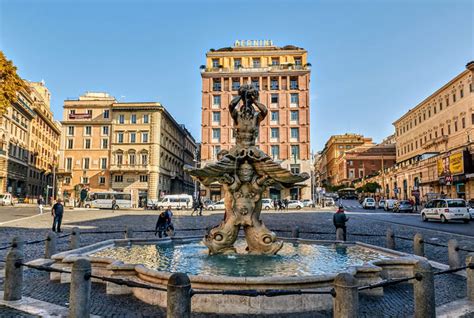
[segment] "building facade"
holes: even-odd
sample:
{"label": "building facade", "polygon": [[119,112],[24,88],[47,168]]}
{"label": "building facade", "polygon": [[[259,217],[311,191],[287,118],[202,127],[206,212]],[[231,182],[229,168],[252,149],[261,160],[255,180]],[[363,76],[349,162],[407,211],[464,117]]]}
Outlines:
{"label": "building facade", "polygon": [[[306,172],[311,174],[310,141],[310,65],[307,61],[307,50],[293,46],[277,47],[270,41],[236,41],[234,46],[206,52],[206,65],[201,65],[202,89],[202,133],[201,156],[202,165],[216,161],[218,153],[222,150],[229,150],[235,143],[232,121],[228,109],[231,100],[236,96],[241,85],[249,83],[259,89],[259,100],[268,107],[268,115],[261,124],[257,143],[258,147],[286,168],[296,173]],[[311,199],[311,181],[307,180],[304,185],[288,189],[271,188],[263,195],[273,198]],[[202,194],[214,200],[223,198],[223,190],[219,183],[203,190]]]}
{"label": "building facade", "polygon": [[[315,165],[316,174],[319,175],[319,181],[322,187],[333,186],[338,185],[347,179],[346,175],[342,175],[344,169],[340,170],[338,160],[343,156],[345,152],[361,146],[371,147],[375,146],[371,138],[368,138],[361,135],[347,133],[343,135],[334,135],[330,137],[326,143],[324,148],[321,153],[318,160]],[[360,173],[358,169],[357,173]]]}
{"label": "building facade", "polygon": [[159,102],[138,102],[130,103],[118,102],[107,93],[87,93],[76,100],[66,100],[64,106],[62,149],[62,159],[60,165],[60,173],[62,181],[61,192],[68,201],[78,200],[80,191],[85,188],[91,191],[120,191],[131,193],[134,206],[142,206],[148,198],[155,200],[166,194],[175,193],[193,193],[193,188],[184,177],[183,165],[190,162],[185,151],[193,153],[196,146],[193,138],[183,126],[178,124]]}
{"label": "building facade", "polygon": [[397,161],[396,165],[384,171],[387,178],[385,185],[387,196],[404,199],[418,196],[422,200],[428,200],[433,197],[446,196],[454,198],[459,197],[469,199],[474,198],[474,173],[472,156],[474,152],[473,140],[474,114],[474,87],[473,83],[474,61],[466,64],[466,69],[394,122],[396,138],[396,147]]}
{"label": "building facade", "polygon": [[35,115],[32,108],[33,102],[28,91],[28,86],[17,93],[17,101],[12,104],[0,118],[0,193],[7,192],[11,193],[14,197],[26,198],[28,194],[28,188],[27,183],[29,167],[28,164],[29,156],[30,124]]}

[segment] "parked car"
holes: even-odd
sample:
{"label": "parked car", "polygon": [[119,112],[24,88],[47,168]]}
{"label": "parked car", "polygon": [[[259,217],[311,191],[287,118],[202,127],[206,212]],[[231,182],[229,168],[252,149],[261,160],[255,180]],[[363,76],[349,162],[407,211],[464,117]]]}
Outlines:
{"label": "parked car", "polygon": [[272,199],[268,198],[263,198],[262,201],[262,209],[268,210],[274,208]]}
{"label": "parked car", "polygon": [[382,200],[379,200],[377,208],[378,207],[380,209],[384,209],[385,204],[385,200],[384,199],[380,199]]}
{"label": "parked car", "polygon": [[413,212],[414,210],[413,206],[410,201],[406,200],[402,200],[400,201],[399,201],[394,205],[393,212],[402,212],[404,211]]}
{"label": "parked car", "polygon": [[392,199],[388,199],[386,200],[385,201],[384,210],[386,211],[393,210],[394,207],[397,201],[398,200]]}
{"label": "parked car", "polygon": [[212,211],[213,210],[221,210],[225,209],[224,200],[224,199],[221,200],[215,203],[210,204],[207,209]]}
{"label": "parked car", "polygon": [[362,203],[362,207],[365,209],[375,209],[376,203],[375,204],[375,199],[368,197],[367,199],[366,197]]}
{"label": "parked car", "polygon": [[147,209],[152,210],[156,210],[158,209],[157,205],[158,206],[159,199],[147,199]]}
{"label": "parked car", "polygon": [[472,199],[468,201],[468,206],[471,220],[472,219],[474,219],[474,200]]}
{"label": "parked car", "polygon": [[289,200],[287,205],[287,209],[296,209],[298,210],[303,208],[304,206],[302,202],[298,200]]}
{"label": "parked car", "polygon": [[301,201],[303,203],[304,207],[310,207],[314,208],[315,206],[314,202],[312,202],[314,201],[309,199],[305,199]]}
{"label": "parked car", "polygon": [[0,204],[1,206],[12,205],[14,204],[12,195],[9,193],[3,193],[5,194],[0,194]]}
{"label": "parked car", "polygon": [[187,194],[180,194],[178,195],[165,195],[157,204],[157,208],[160,209],[166,209],[169,205],[173,209],[191,209],[192,207],[193,199],[191,195]]}
{"label": "parked car", "polygon": [[467,205],[465,200],[459,199],[437,199],[428,202],[422,210],[421,215],[423,221],[427,221],[430,219],[439,220],[443,223],[453,220],[462,220],[465,224],[469,222],[471,217],[469,211],[468,205]]}
{"label": "parked car", "polygon": [[322,204],[326,207],[330,206],[334,206],[335,204],[335,202],[333,198],[329,197],[323,197],[322,200]]}

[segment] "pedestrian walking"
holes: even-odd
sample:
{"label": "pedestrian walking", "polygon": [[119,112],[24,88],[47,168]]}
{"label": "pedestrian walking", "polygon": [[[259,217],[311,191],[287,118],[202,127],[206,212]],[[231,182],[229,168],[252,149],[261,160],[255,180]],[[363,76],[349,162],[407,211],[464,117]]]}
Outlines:
{"label": "pedestrian walking", "polygon": [[278,207],[278,202],[275,198],[273,201],[273,204],[275,212],[277,211]]}
{"label": "pedestrian walking", "polygon": [[199,204],[198,200],[194,200],[193,203],[193,210],[191,214],[191,216],[193,216],[195,212],[197,215],[197,212],[199,208]]}
{"label": "pedestrian walking", "polygon": [[44,200],[42,196],[39,196],[39,197],[37,201],[39,212],[39,214],[43,214],[44,202]]}
{"label": "pedestrian walking", "polygon": [[61,199],[57,199],[57,201],[53,206],[51,211],[53,218],[52,232],[56,232],[61,233],[61,225],[64,211],[64,207],[61,201]]}
{"label": "pedestrian walking", "polygon": [[345,242],[346,240],[346,222],[350,219],[345,215],[343,206],[339,206],[338,210],[337,211],[333,216],[333,223],[337,231],[338,227],[339,228],[343,229],[343,237]]}
{"label": "pedestrian walking", "polygon": [[113,197],[111,205],[113,206],[111,207],[113,211],[116,209],[116,201],[115,197]]}
{"label": "pedestrian walking", "polygon": [[198,207],[199,209],[199,216],[202,216],[202,210],[203,212],[204,205],[201,199],[199,199]]}

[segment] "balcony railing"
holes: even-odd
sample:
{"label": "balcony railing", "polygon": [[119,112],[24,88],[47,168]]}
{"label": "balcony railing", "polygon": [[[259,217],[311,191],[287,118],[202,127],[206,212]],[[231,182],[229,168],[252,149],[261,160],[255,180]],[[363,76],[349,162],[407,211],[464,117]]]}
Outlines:
{"label": "balcony railing", "polygon": [[222,72],[226,73],[231,72],[239,72],[246,73],[251,72],[249,73],[256,72],[254,73],[263,72],[270,72],[274,71],[275,72],[285,70],[309,70],[310,66],[297,65],[285,64],[281,64],[279,65],[272,65],[265,67],[241,67],[237,68],[231,67],[233,68],[225,67],[217,67],[205,68],[205,72]]}
{"label": "balcony railing", "polygon": [[110,169],[112,171],[136,171],[145,172],[149,170],[148,165],[136,164],[111,164]]}

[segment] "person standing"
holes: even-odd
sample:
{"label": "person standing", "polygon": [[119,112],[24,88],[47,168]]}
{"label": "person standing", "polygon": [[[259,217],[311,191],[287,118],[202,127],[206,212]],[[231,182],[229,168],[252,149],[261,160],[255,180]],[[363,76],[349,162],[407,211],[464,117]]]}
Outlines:
{"label": "person standing", "polygon": [[201,199],[199,199],[199,204],[198,202],[199,208],[199,216],[202,216],[202,213],[204,205]]}
{"label": "person standing", "polygon": [[51,212],[52,212],[53,220],[52,231],[55,232],[61,233],[61,224],[63,216],[64,211],[64,207],[62,203],[61,204],[61,199],[58,199],[56,203],[53,206]]}
{"label": "person standing", "polygon": [[39,196],[39,197],[37,201],[39,212],[39,214],[43,214],[43,212],[44,200],[42,196]]}
{"label": "person standing", "polygon": [[339,228],[343,229],[343,237],[345,242],[346,240],[346,223],[349,219],[345,214],[342,206],[339,206],[338,210],[337,211],[333,216],[333,223],[337,231],[338,227]]}
{"label": "person standing", "polygon": [[116,201],[115,197],[113,197],[112,202],[112,210],[114,211],[116,208]]}

